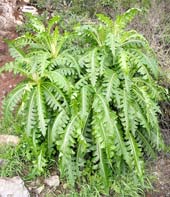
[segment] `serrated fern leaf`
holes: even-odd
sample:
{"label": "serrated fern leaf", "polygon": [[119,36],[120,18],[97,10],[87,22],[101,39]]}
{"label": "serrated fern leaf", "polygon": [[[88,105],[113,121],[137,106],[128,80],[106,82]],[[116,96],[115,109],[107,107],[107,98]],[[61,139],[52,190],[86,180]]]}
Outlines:
{"label": "serrated fern leaf", "polygon": [[40,20],[35,16],[30,13],[27,13],[27,16],[29,16],[29,21],[30,25],[37,33],[40,32],[40,33],[45,31],[45,29],[44,24],[40,21],[42,20]]}
{"label": "serrated fern leaf", "polygon": [[74,68],[77,72],[80,77],[80,68],[77,61],[75,57],[67,53],[64,53],[64,56],[66,56],[67,60],[70,64],[70,67]]}
{"label": "serrated fern leaf", "polygon": [[143,144],[144,150],[147,155],[152,157],[153,158],[157,157],[156,156],[156,155],[155,151],[154,151],[150,141],[149,142],[147,138],[141,131],[137,130],[137,133],[139,137]]}
{"label": "serrated fern leaf", "polygon": [[[98,115],[98,120],[92,124],[96,123],[95,124],[96,133],[95,134],[98,139],[100,139],[100,142],[103,146],[106,152],[108,161],[112,158],[114,154],[114,150],[116,150],[118,156],[123,156],[125,160],[129,165],[130,163],[129,155],[126,149],[126,146],[124,142],[123,136],[121,131],[118,127],[115,114],[110,112],[109,111],[108,107],[105,100],[101,95],[100,98],[99,96],[102,106],[102,108],[99,108],[100,105],[97,101],[95,109],[99,114]],[[104,111],[104,115],[100,112]],[[112,167],[111,161],[110,164]],[[101,120],[100,118],[101,116]]]}
{"label": "serrated fern leaf", "polygon": [[61,104],[55,97],[55,95],[53,95],[53,94],[49,89],[48,90],[46,86],[42,86],[44,90],[45,91],[43,91],[46,98],[46,101],[49,106],[54,110],[58,110],[57,109],[60,111],[63,110],[63,106]]}
{"label": "serrated fern leaf", "polygon": [[57,22],[58,24],[59,19],[60,21],[60,16],[55,16],[51,18],[48,22],[48,30],[50,34],[52,29],[52,28]]}
{"label": "serrated fern leaf", "polygon": [[63,102],[63,106],[64,105],[68,107],[68,101],[64,93],[56,84],[49,82],[45,81],[44,83],[43,81],[43,86],[44,86],[48,89],[50,89],[48,90],[57,94],[60,94],[58,95],[62,98]]}
{"label": "serrated fern leaf", "polygon": [[113,26],[113,22],[110,18],[103,14],[97,14],[98,19],[108,27],[112,27]]}
{"label": "serrated fern leaf", "polygon": [[67,92],[67,93],[71,91],[71,86],[72,88],[70,81],[67,80],[63,75],[56,71],[50,71],[46,73],[47,77],[52,81],[56,83],[57,85],[63,89],[63,91]]}
{"label": "serrated fern leaf", "polygon": [[31,134],[31,130],[34,128],[35,124],[35,118],[36,120],[35,115],[35,107],[36,109],[35,102],[35,98],[36,92],[34,89],[30,94],[29,100],[28,102],[28,106],[26,118],[26,129],[25,127],[27,135],[28,136],[32,135]]}
{"label": "serrated fern leaf", "polygon": [[143,172],[143,161],[141,159],[141,150],[139,148],[137,143],[134,138],[129,131],[126,136],[128,140],[127,144],[129,145],[129,150],[131,153],[133,158],[134,166],[135,167],[140,178],[142,178]]}
{"label": "serrated fern leaf", "polygon": [[97,143],[97,150],[96,152],[99,158],[99,169],[104,182],[105,188],[105,192],[108,193],[109,193],[109,168],[107,164],[107,161],[106,156],[103,149],[101,147],[99,143]]}
{"label": "serrated fern leaf", "polygon": [[127,62],[128,62],[128,56],[126,51],[124,50],[120,50],[120,52],[118,53],[120,53],[118,57],[119,58],[118,61],[121,68],[124,74],[124,75],[128,75],[130,70],[129,66]]}
{"label": "serrated fern leaf", "polygon": [[90,44],[95,44],[96,46],[96,44],[100,46],[102,46],[102,41],[101,43],[100,37],[98,33],[97,29],[92,26],[88,25],[84,25],[83,27],[79,28],[77,28],[77,30],[78,34],[82,36],[82,37],[89,38],[87,39],[94,41]]}
{"label": "serrated fern leaf", "polygon": [[99,72],[98,74],[99,70],[98,60],[96,58],[96,54],[97,52],[95,48],[94,50],[90,52],[89,57],[89,64],[85,65],[87,66],[87,71],[89,74],[89,78],[93,87],[95,86]]}
{"label": "serrated fern leaf", "polygon": [[113,58],[115,58],[116,46],[117,48],[118,43],[117,43],[115,35],[111,33],[109,33],[106,38],[106,42],[105,40],[107,46],[109,46],[109,48],[110,48],[112,52]]}
{"label": "serrated fern leaf", "polygon": [[24,51],[19,48],[16,46],[15,47],[15,42],[13,41],[5,41],[8,43],[9,47],[9,51],[12,57],[15,58],[24,59],[25,55]]}
{"label": "serrated fern leaf", "polygon": [[141,10],[136,8],[132,8],[130,9],[123,14],[117,17],[115,21],[115,27],[118,27],[119,29],[120,30],[126,27],[129,22],[131,22],[131,21]]}
{"label": "serrated fern leaf", "polygon": [[[60,112],[56,117],[52,125],[50,132],[50,138],[53,143],[56,139],[57,134],[57,130],[63,130],[63,129],[65,126],[68,120],[68,118],[65,111],[64,110]],[[60,133],[62,132],[58,132],[58,136],[59,134]]]}
{"label": "serrated fern leaf", "polygon": [[42,92],[42,87],[41,89],[40,85],[38,85],[36,93],[37,107],[39,123],[39,128],[41,131],[43,136],[45,137],[47,128],[47,124],[45,118],[46,120],[45,113],[45,107],[44,100],[44,96]]}
{"label": "serrated fern leaf", "polygon": [[64,110],[60,112],[56,115],[56,116],[51,126],[49,127],[48,132],[48,149],[49,153],[51,152],[51,148],[55,142],[59,140],[58,137],[59,139],[59,134],[63,132],[64,128],[65,128],[68,121],[68,116],[67,116],[65,111]]}
{"label": "serrated fern leaf", "polygon": [[111,70],[107,69],[106,71],[105,69],[105,75],[104,75],[106,83],[107,84],[104,84],[106,87],[104,91],[106,93],[104,93],[106,97],[106,99],[108,102],[111,101],[111,100],[113,96],[113,94],[119,86],[120,83],[117,73]]}
{"label": "serrated fern leaf", "polygon": [[22,98],[23,94],[25,93],[26,87],[26,82],[25,84],[24,82],[20,84],[16,86],[17,87],[13,89],[8,96],[4,101],[3,107],[4,109],[4,117],[7,122],[10,119],[11,115],[11,114],[14,110],[15,108]]}
{"label": "serrated fern leaf", "polygon": [[91,111],[91,98],[90,100],[91,94],[90,89],[88,88],[91,88],[87,86],[83,86],[81,89],[80,100],[81,98],[80,105],[80,116],[83,121],[83,118],[87,117],[87,114],[88,116],[90,109]]}
{"label": "serrated fern leaf", "polygon": [[60,152],[59,157],[59,163],[61,171],[61,174],[64,175],[64,174],[67,175],[67,178],[71,185],[74,185],[75,183],[75,176],[76,166],[73,160],[75,154],[73,149],[72,148],[73,144],[74,146],[74,141],[73,134],[76,124],[78,116],[79,115],[75,115],[69,122],[66,127],[62,134],[60,134],[61,138],[61,140],[58,140],[57,145],[58,143],[58,148]]}
{"label": "serrated fern leaf", "polygon": [[160,70],[159,72],[159,70],[158,65],[156,61],[156,60],[153,59],[153,57],[149,58],[142,52],[140,50],[136,50],[130,49],[130,53],[129,55],[132,60],[133,62],[134,60],[134,62],[138,68],[139,69],[138,72],[142,74],[147,75],[147,76],[149,79],[153,77],[152,76],[156,79],[158,78]]}
{"label": "serrated fern leaf", "polygon": [[71,141],[72,137],[72,133],[74,130],[75,123],[78,117],[78,115],[75,115],[71,120],[67,126],[62,137],[60,144],[60,149],[62,157],[63,157],[67,156],[63,154],[66,153],[67,155],[67,151],[70,146]]}
{"label": "serrated fern leaf", "polygon": [[66,76],[76,75],[75,74],[76,72],[74,68],[62,67],[64,68],[58,68],[57,71],[58,72],[63,75]]}

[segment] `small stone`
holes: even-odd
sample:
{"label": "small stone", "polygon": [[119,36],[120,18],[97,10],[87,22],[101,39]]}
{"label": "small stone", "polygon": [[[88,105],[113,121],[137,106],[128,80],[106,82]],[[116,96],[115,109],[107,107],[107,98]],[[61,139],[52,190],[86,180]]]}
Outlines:
{"label": "small stone", "polygon": [[37,194],[40,194],[43,190],[44,189],[44,185],[43,185],[39,187],[35,190],[36,195]]}
{"label": "small stone", "polygon": [[24,185],[24,183],[20,177],[14,177],[12,178],[0,178],[0,196],[2,197],[6,197],[10,196],[15,197],[30,197],[30,195],[28,191]]}
{"label": "small stone", "polygon": [[166,160],[162,159],[159,161],[161,166],[165,165],[165,161]]}
{"label": "small stone", "polygon": [[32,13],[33,15],[37,15],[38,14],[37,10],[34,6],[30,6],[24,5],[21,10],[23,13]]}
{"label": "small stone", "polygon": [[32,188],[36,188],[41,185],[41,181],[38,177],[36,180],[32,181],[31,181],[30,185]]}
{"label": "small stone", "polygon": [[65,183],[64,185],[63,183],[63,189],[67,189],[68,187],[69,186]]}
{"label": "small stone", "polygon": [[4,159],[0,159],[0,167],[2,167],[4,165],[5,161]]}
{"label": "small stone", "polygon": [[[2,73],[1,76],[2,79],[5,79],[6,77],[4,73]],[[4,60],[3,59],[3,61],[4,61]]]}
{"label": "small stone", "polygon": [[45,179],[44,182],[47,186],[52,187],[58,187],[60,183],[59,176],[55,175],[56,176],[52,176],[50,177]]}
{"label": "small stone", "polygon": [[20,140],[19,137],[12,135],[0,135],[0,144],[6,144],[17,145],[18,144]]}
{"label": "small stone", "polygon": [[3,95],[6,95],[7,92],[4,90],[2,92]]}
{"label": "small stone", "polygon": [[30,0],[23,0],[24,2],[28,4],[29,2],[30,4]]}

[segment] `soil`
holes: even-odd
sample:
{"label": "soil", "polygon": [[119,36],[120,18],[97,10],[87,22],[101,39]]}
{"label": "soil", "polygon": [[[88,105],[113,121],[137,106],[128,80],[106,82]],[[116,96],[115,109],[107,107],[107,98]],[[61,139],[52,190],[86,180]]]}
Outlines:
{"label": "soil", "polygon": [[[2,109],[2,102],[4,98],[11,90],[11,89],[15,87],[17,83],[19,83],[23,78],[20,76],[16,76],[11,72],[5,72],[7,73],[3,73],[0,77],[0,113]],[[10,57],[7,44],[5,43],[2,36],[0,36],[0,67],[2,66],[6,63],[12,61],[12,58]],[[16,38],[17,36],[17,34],[13,31],[11,32],[7,32],[4,34],[5,38],[12,39]]]}
{"label": "soil", "polygon": [[[153,185],[154,187],[153,191],[146,194],[147,197],[170,197],[170,154],[163,154],[162,152],[156,161],[151,163],[149,169],[153,174],[156,178]],[[14,74],[10,72],[11,73],[3,73],[0,77],[0,113],[1,115],[2,106],[2,102],[4,98],[19,82],[23,80],[24,79],[20,76],[14,76]],[[163,103],[161,109],[162,107],[163,114],[160,118],[160,125],[162,129],[162,133],[164,137],[165,141],[167,145],[170,145],[170,103]],[[6,63],[13,60],[10,56],[8,50],[8,48],[4,41],[2,37],[0,37],[0,67],[4,65]],[[5,34],[7,39],[12,39],[18,36],[17,35],[14,30],[13,31]]]}
{"label": "soil", "polygon": [[163,155],[159,157],[156,162],[154,162],[151,166],[151,170],[153,174],[157,179],[153,185],[154,187],[154,191],[147,195],[147,197],[170,197],[170,157],[168,156]]}

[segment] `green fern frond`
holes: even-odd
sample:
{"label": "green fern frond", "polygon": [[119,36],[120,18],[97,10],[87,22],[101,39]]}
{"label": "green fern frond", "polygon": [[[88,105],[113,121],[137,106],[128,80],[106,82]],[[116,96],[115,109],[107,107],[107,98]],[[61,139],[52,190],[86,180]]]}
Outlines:
{"label": "green fern frond", "polygon": [[136,169],[139,177],[142,179],[143,175],[143,169],[144,171],[143,166],[144,168],[143,164],[143,161],[141,159],[141,149],[139,147],[139,143],[138,145],[136,141],[130,132],[127,132],[126,136],[128,141],[127,140],[127,144],[129,147],[129,151],[130,151],[133,158],[132,164]]}
{"label": "green fern frond", "polygon": [[124,50],[120,50],[119,52],[118,61],[119,65],[122,70],[124,75],[129,75],[130,69],[128,62],[128,55],[126,51]]}
{"label": "green fern frond", "polygon": [[[156,79],[158,78],[160,70],[159,72],[159,70],[158,65],[156,61],[156,60],[153,59],[153,57],[148,58],[146,55],[139,50],[134,50],[132,49],[130,50],[131,54],[131,58],[135,59],[136,64],[139,68],[139,72],[142,74],[145,73],[143,74],[147,73],[145,74],[149,77],[148,78],[153,75]],[[133,58],[132,56],[133,54]]]}
{"label": "green fern frond", "polygon": [[31,134],[31,130],[34,128],[36,120],[35,110],[36,106],[35,105],[35,101],[36,97],[35,99],[36,92],[34,89],[30,94],[28,104],[26,119],[26,128],[25,128],[27,136],[30,136]]}
{"label": "green fern frond", "polygon": [[[101,140],[100,143],[104,142],[103,147],[104,148],[106,149],[106,152],[109,160],[114,154],[114,149],[116,149],[118,155],[122,155],[128,164],[129,164],[129,158],[128,153],[125,146],[121,130],[118,127],[116,119],[116,115],[113,112],[111,113],[108,107],[104,98],[101,95],[99,96],[100,103],[95,103],[97,101],[94,101],[94,105],[96,112],[98,112],[98,119],[95,124],[96,130],[96,135],[101,138],[102,142]],[[99,127],[101,122],[102,122],[103,125],[100,125],[103,127]],[[99,109],[100,104],[101,102],[102,107],[100,108]],[[102,111],[104,111],[104,115],[103,116]],[[107,141],[102,141],[105,139]],[[96,104],[96,108],[95,106]],[[104,128],[104,132],[103,130]],[[106,138],[105,136],[106,134]]]}
{"label": "green fern frond", "polygon": [[100,21],[106,25],[108,27],[113,27],[113,20],[112,20],[107,16],[103,14],[98,14],[96,15],[99,20]]}
{"label": "green fern frond", "polygon": [[43,90],[46,99],[46,103],[54,110],[57,110],[58,108],[59,111],[64,110],[64,106],[62,106],[62,104],[56,99],[54,94],[45,86],[42,86],[42,87],[44,91]]}
{"label": "green fern frond", "polygon": [[10,93],[6,99],[5,99],[3,104],[4,112],[3,114],[6,121],[10,120],[11,114],[15,109],[15,108],[22,98],[22,97],[26,90],[26,82],[23,82],[21,83],[14,88]]}
{"label": "green fern frond", "polygon": [[16,58],[24,59],[25,58],[25,54],[24,51],[16,46],[14,41],[6,41],[9,46],[9,50],[10,54],[12,57],[18,59]]}
{"label": "green fern frond", "polygon": [[76,58],[68,53],[69,52],[65,52],[61,54],[64,55],[64,56],[66,60],[69,64],[70,67],[75,69],[80,77],[80,67],[79,66]]}
{"label": "green fern frond", "polygon": [[77,74],[76,73],[76,72],[74,68],[62,67],[64,68],[58,68],[56,71],[65,76],[69,76]]}
{"label": "green fern frond", "polygon": [[70,81],[67,80],[66,77],[59,73],[60,72],[54,71],[50,71],[46,73],[46,75],[49,79],[57,84],[63,91],[67,92],[67,93],[71,91],[72,86],[70,82]]}
{"label": "green fern frond", "polygon": [[109,170],[110,170],[108,166],[106,156],[104,152],[104,151],[100,145],[100,143],[99,145],[97,142],[96,147],[97,145],[96,150],[97,148],[96,152],[97,156],[99,159],[99,170],[104,183],[106,195],[107,194],[109,193]]}
{"label": "green fern frond", "polygon": [[138,129],[137,131],[137,135],[139,136],[140,140],[141,142],[142,140],[142,145],[144,148],[144,150],[147,155],[152,157],[153,158],[157,157],[156,156],[156,154],[154,150],[154,145],[151,145],[151,142],[149,141],[147,136],[145,135],[144,134],[145,131],[141,132],[141,129],[140,132]]}
{"label": "green fern frond", "polygon": [[140,12],[141,12],[141,10],[136,8],[132,8],[130,9],[123,14],[117,17],[114,23],[115,28],[119,28],[116,30],[120,30],[124,28],[128,25],[129,21],[130,23],[134,17]]}
{"label": "green fern frond", "polygon": [[87,71],[89,74],[89,78],[93,87],[95,87],[95,86],[99,72],[99,65],[98,61],[96,57],[97,50],[95,49],[89,53],[89,62],[87,65],[86,63]]}
{"label": "green fern frond", "polygon": [[55,84],[51,82],[45,81],[44,83],[43,81],[43,86],[44,86],[48,89],[50,90],[48,91],[55,92],[53,93],[59,95],[59,97],[61,97],[63,102],[63,106],[68,107],[68,101],[63,91]]}
{"label": "green fern frond", "polygon": [[63,110],[64,111],[60,111],[56,116],[51,126],[50,128],[49,126],[48,133],[48,150],[49,154],[51,152],[51,148],[56,142],[59,138],[60,133],[62,133],[68,121],[68,116],[67,116],[65,111]]}
{"label": "green fern frond", "polygon": [[78,117],[78,115],[75,115],[75,116],[71,118],[67,125],[67,126],[64,130],[60,135],[60,140],[57,141],[58,148],[60,152],[59,155],[59,163],[62,176],[63,175],[67,175],[67,179],[71,185],[74,185],[75,183],[75,175],[76,167],[74,161],[73,163],[73,158],[75,154],[74,150],[72,148],[74,145],[75,141],[73,135],[75,130],[76,124]]}
{"label": "green fern frond", "polygon": [[83,27],[79,28],[77,28],[77,30],[78,34],[85,38],[88,38],[90,42],[90,40],[94,41],[90,44],[96,44],[94,45],[102,46],[102,42],[100,38],[100,36],[96,28],[90,25],[84,25]]}
{"label": "green fern frond", "polygon": [[65,111],[64,110],[60,112],[59,113],[56,117],[51,128],[50,133],[50,138],[52,142],[55,142],[57,134],[58,132],[58,136],[60,132],[61,133],[61,130],[59,133],[59,130],[57,133],[57,130],[63,129],[68,121],[68,116],[67,116]]}
{"label": "green fern frond", "polygon": [[44,25],[41,21],[40,19],[39,19],[35,16],[30,13],[25,14],[27,15],[29,19],[29,23],[30,25],[33,29],[34,30],[38,33],[39,31],[40,33],[45,31],[45,29]]}
{"label": "green fern frond", "polygon": [[111,33],[108,33],[106,37],[106,41],[105,39],[106,44],[110,49],[112,51],[112,55],[114,59],[115,57],[116,50],[119,46],[119,42],[118,44],[117,39],[115,35]]}
{"label": "green fern frond", "polygon": [[91,110],[92,102],[91,104],[91,100],[90,96],[91,98],[91,94],[90,87],[88,86],[83,86],[81,89],[80,97],[79,97],[81,101],[80,100],[80,105],[79,110],[81,119],[83,120],[83,118],[87,117],[87,116]]}
{"label": "green fern frond", "polygon": [[118,76],[116,72],[110,69],[106,69],[108,70],[105,70],[105,76],[104,74],[106,84],[105,82],[104,86],[106,86],[105,91],[104,89],[105,93],[106,99],[109,103],[112,100],[113,96],[113,95],[117,89],[119,87],[120,83]]}
{"label": "green fern frond", "polygon": [[74,130],[75,122],[77,121],[78,115],[75,115],[70,121],[65,130],[60,143],[60,148],[61,154],[60,152],[60,157],[64,157],[67,156],[63,154],[65,153],[67,154],[67,151],[70,146],[70,145],[72,138],[72,133]]}
{"label": "green fern frond", "polygon": [[43,136],[45,137],[47,129],[47,123],[45,109],[45,99],[43,94],[42,87],[41,88],[39,84],[37,87],[36,93],[37,105],[38,116],[39,122],[39,128],[41,131]]}
{"label": "green fern frond", "polygon": [[51,18],[48,22],[48,32],[51,33],[52,29],[55,24],[57,24],[60,19],[60,16],[55,16]]}
{"label": "green fern frond", "polygon": [[24,47],[32,45],[33,43],[34,38],[33,37],[30,33],[26,32],[25,34],[21,36],[16,38],[15,41],[15,45],[18,47],[23,49]]}

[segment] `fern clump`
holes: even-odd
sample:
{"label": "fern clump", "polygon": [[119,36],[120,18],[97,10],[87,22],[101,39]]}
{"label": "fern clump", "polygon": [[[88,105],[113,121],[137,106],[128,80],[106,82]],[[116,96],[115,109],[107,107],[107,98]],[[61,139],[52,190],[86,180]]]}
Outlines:
{"label": "fern clump", "polygon": [[[133,172],[138,180],[144,183],[144,156],[155,157],[155,150],[160,151],[164,146],[160,132],[158,122],[158,115],[160,111],[158,103],[165,96],[165,89],[158,84],[159,70],[154,53],[145,38],[134,30],[125,30],[126,26],[134,17],[140,11],[137,9],[131,9],[122,15],[117,17],[114,22],[109,18],[103,15],[98,15],[99,22],[95,24],[88,24],[78,27],[71,33],[60,34],[58,28],[53,26],[59,17],[52,18],[46,28],[40,21],[33,17],[35,34],[26,34],[9,43],[11,54],[16,60],[8,64],[3,68],[6,70],[12,70],[16,73],[24,75],[26,79],[13,90],[8,96],[4,102],[4,116],[6,120],[10,120],[12,110],[14,116],[24,118],[24,128],[29,138],[32,138],[35,146],[43,147],[44,157],[48,155],[50,159],[53,150],[57,150],[58,166],[62,176],[66,177],[70,184],[74,186],[77,180],[82,178],[84,174],[93,175],[97,175],[102,183],[102,188],[108,193],[116,177]],[[42,152],[40,147],[40,153],[42,158]]]}

